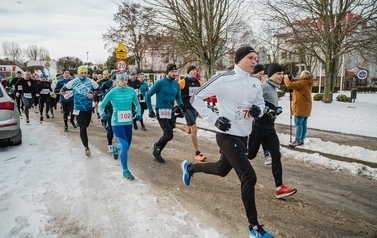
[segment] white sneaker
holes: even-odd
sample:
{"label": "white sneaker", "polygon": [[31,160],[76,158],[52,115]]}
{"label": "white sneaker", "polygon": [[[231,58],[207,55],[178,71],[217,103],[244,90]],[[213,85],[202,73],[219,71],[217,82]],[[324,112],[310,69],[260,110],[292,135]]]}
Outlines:
{"label": "white sneaker", "polygon": [[264,165],[265,164],[266,165],[270,165],[272,163],[272,159],[271,156],[269,156],[265,157]]}
{"label": "white sneaker", "polygon": [[113,146],[112,145],[108,145],[108,152],[111,153],[113,152]]}

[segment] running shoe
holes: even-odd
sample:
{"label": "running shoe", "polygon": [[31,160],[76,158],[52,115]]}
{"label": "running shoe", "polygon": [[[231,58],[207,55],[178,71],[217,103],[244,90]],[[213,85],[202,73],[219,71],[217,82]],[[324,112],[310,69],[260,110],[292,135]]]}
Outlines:
{"label": "running shoe", "polygon": [[123,172],[123,176],[128,179],[130,180],[134,180],[134,176],[132,174],[129,170],[124,170]]}
{"label": "running shoe", "polygon": [[118,149],[114,146],[112,147],[112,151],[113,153],[112,154],[114,159],[117,160],[119,156],[119,154]]}
{"label": "running shoe", "polygon": [[206,160],[206,156],[205,156],[201,153],[195,156],[195,158],[196,160],[202,162]]}
{"label": "running shoe", "polygon": [[193,174],[194,173],[190,172],[188,168],[191,164],[189,161],[185,160],[181,163],[182,172],[183,172],[182,176],[182,180],[184,184],[184,185],[189,186],[190,184],[191,178]]}
{"label": "running shoe", "polygon": [[285,185],[281,185],[279,189],[277,190],[275,190],[275,197],[279,199],[282,198],[295,194],[297,191],[297,189],[291,188],[289,188],[289,187]]}
{"label": "running shoe", "polygon": [[64,128],[64,132],[68,132],[68,127],[66,125]]}
{"label": "running shoe", "polygon": [[86,150],[85,148],[85,155],[89,157],[91,155],[91,151],[87,148]]}
{"label": "running shoe", "polygon": [[250,238],[273,238],[274,236],[263,229],[262,226],[258,225],[256,226],[255,226],[251,229],[249,231]]}

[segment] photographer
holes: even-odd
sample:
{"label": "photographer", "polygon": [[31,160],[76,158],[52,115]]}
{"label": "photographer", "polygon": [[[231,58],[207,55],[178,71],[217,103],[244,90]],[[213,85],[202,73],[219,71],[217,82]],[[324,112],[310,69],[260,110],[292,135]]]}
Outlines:
{"label": "photographer", "polygon": [[311,113],[312,107],[312,99],[311,95],[312,87],[314,83],[312,74],[307,70],[303,70],[300,75],[300,79],[294,82],[292,76],[285,75],[284,80],[285,85],[290,89],[293,89],[292,108],[291,114],[295,117],[294,121],[296,128],[296,137],[294,142],[289,145],[292,147],[300,146],[304,144],[304,140],[306,136],[307,130],[307,120]]}

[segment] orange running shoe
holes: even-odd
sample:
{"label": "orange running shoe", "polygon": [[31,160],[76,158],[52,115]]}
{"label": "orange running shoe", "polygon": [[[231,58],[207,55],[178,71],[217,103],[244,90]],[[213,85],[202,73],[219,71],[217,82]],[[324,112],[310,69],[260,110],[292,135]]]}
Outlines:
{"label": "orange running shoe", "polygon": [[85,155],[89,157],[91,155],[91,151],[88,149],[85,150]]}
{"label": "orange running shoe", "polygon": [[206,160],[206,156],[205,156],[201,153],[197,155],[196,154],[195,158],[197,161],[201,161],[201,162],[205,160]]}
{"label": "orange running shoe", "polygon": [[280,199],[281,198],[289,196],[294,194],[298,191],[296,190],[298,189],[290,188],[289,187],[285,185],[281,185],[279,190],[275,190],[275,194],[276,198]]}

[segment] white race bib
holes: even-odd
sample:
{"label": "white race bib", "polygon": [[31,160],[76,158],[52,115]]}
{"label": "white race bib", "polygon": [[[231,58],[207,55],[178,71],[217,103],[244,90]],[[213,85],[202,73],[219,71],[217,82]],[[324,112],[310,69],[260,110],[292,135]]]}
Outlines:
{"label": "white race bib", "polygon": [[36,97],[39,97],[40,95],[41,94],[36,94]]}
{"label": "white race bib", "polygon": [[26,98],[31,99],[32,98],[32,94],[30,93],[25,93],[22,95]]}
{"label": "white race bib", "polygon": [[130,111],[118,111],[118,122],[128,122],[132,121],[132,112]]}
{"label": "white race bib", "polygon": [[251,118],[250,114],[250,109],[246,109],[241,107],[242,106],[236,106],[234,121],[238,124],[246,124],[251,123],[252,116]]}
{"label": "white race bib", "polygon": [[17,90],[22,90],[22,85],[18,85],[17,88]]}
{"label": "white race bib", "polygon": [[73,113],[72,114],[77,116],[78,114],[79,116],[80,110],[75,110],[77,109],[73,110]]}
{"label": "white race bib", "polygon": [[41,94],[49,94],[50,92],[50,90],[48,89],[42,89],[41,92]]}
{"label": "white race bib", "polygon": [[189,87],[189,96],[192,96],[195,92],[196,94],[196,91],[201,87]]}
{"label": "white race bib", "polygon": [[172,110],[170,109],[158,109],[159,117],[161,119],[171,119],[172,115]]}

